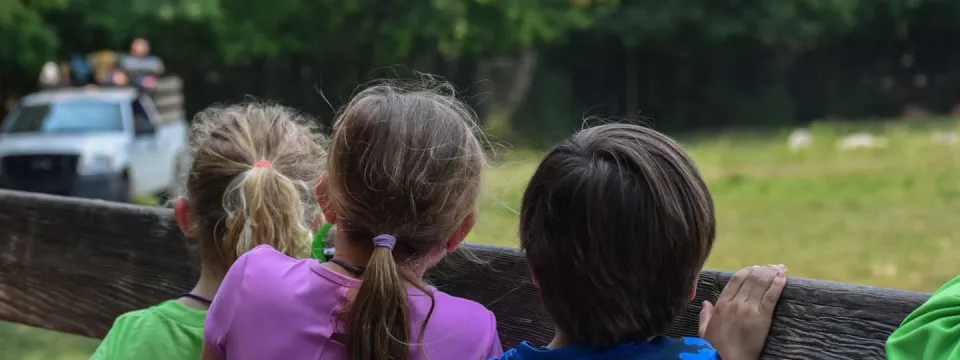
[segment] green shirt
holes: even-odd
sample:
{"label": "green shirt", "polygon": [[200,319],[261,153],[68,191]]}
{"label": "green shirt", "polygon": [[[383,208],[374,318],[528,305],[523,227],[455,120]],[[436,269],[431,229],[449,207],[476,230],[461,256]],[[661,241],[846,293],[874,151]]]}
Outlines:
{"label": "green shirt", "polygon": [[105,338],[91,358],[91,360],[124,359],[148,360],[191,359],[199,359],[203,343],[203,334],[206,311],[190,308],[175,300],[169,300],[152,307],[130,312],[118,317]]}
{"label": "green shirt", "polygon": [[929,300],[914,311],[906,318],[899,328],[892,333],[886,343],[887,359],[894,360],[906,359],[917,360],[960,360],[960,275],[946,284],[933,294]]}

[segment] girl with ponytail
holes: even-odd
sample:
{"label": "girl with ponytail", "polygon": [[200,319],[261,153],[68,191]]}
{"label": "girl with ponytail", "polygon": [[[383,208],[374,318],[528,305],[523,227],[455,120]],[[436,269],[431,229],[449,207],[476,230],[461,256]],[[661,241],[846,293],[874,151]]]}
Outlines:
{"label": "girl with ponytail", "polygon": [[325,154],[319,138],[310,126],[314,121],[281,106],[253,103],[221,107],[212,107],[200,113],[193,122],[190,138],[190,161],[178,188],[186,192],[173,201],[175,218],[182,233],[199,247],[200,278],[194,288],[177,299],[167,301],[153,307],[124,314],[118,318],[91,359],[195,359],[201,356],[204,325],[208,307],[221,284],[228,269],[241,255],[261,244],[268,245],[291,257],[302,258],[309,256],[317,208],[316,185],[324,166]]}
{"label": "girl with ponytail", "polygon": [[212,307],[206,325],[204,359],[244,360],[249,359],[404,360],[489,359],[503,353],[493,314],[480,304],[441,292],[423,282],[422,275],[459,246],[473,226],[482,170],[486,163],[470,110],[455,98],[455,92],[447,85],[413,87],[375,86],[361,91],[342,109],[336,121],[330,147],[327,172],[320,177],[317,195],[326,220],[336,224],[336,251],[329,263],[294,259],[268,246],[261,246],[244,255],[231,267]]}

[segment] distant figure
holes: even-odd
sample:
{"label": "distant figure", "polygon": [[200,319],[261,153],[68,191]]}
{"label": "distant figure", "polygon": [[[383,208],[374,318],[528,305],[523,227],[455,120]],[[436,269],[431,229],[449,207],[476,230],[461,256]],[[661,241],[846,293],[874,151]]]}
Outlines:
{"label": "distant figure", "polygon": [[86,85],[92,82],[93,77],[91,64],[85,56],[79,54],[75,54],[71,56],[70,64],[71,70],[71,82],[73,85],[80,86]]}
{"label": "distant figure", "polygon": [[145,39],[139,38],[132,42],[129,55],[125,56],[120,59],[120,67],[126,74],[131,84],[141,89],[149,90],[155,87],[156,83],[156,78],[162,74],[165,69],[162,60],[158,57],[150,54],[150,45]]}
{"label": "distant figure", "polygon": [[48,62],[43,65],[41,70],[39,78],[39,82],[42,88],[50,88],[55,87],[59,85],[61,80],[60,75],[60,70],[58,65],[54,62]]}
{"label": "distant figure", "polygon": [[111,50],[102,50],[88,54],[87,61],[90,65],[93,76],[93,80],[96,84],[103,85],[109,85],[113,84],[113,75],[117,62],[117,54]]}
{"label": "distant figure", "polygon": [[813,142],[813,138],[812,134],[809,129],[800,128],[791,133],[788,139],[788,146],[790,150],[795,151],[803,148],[807,148],[811,146]]}

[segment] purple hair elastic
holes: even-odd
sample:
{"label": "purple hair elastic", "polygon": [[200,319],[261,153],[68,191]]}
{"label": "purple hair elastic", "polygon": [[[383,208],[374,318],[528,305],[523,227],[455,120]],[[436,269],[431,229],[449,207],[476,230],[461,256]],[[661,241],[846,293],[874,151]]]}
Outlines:
{"label": "purple hair elastic", "polygon": [[387,248],[391,250],[395,247],[396,243],[396,239],[394,236],[383,234],[385,235],[379,235],[373,238],[373,242],[375,247],[382,247]]}

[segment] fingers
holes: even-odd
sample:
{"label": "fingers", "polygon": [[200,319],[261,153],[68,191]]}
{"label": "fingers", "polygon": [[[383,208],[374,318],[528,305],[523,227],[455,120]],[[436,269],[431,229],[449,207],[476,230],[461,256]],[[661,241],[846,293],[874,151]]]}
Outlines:
{"label": "fingers", "polygon": [[702,309],[700,313],[699,320],[699,324],[698,333],[699,337],[704,338],[708,324],[713,314],[714,306],[708,301],[704,301],[702,304]]}
{"label": "fingers", "polygon": [[752,272],[750,278],[749,276],[748,281],[754,284],[750,292],[747,296],[746,301],[752,304],[757,304],[758,307],[770,286],[780,271],[778,267],[770,265],[761,266],[759,270]]}
{"label": "fingers", "polygon": [[722,291],[717,301],[719,303],[722,301],[730,301],[734,299],[736,295],[740,290],[749,274],[752,271],[753,267],[747,267],[734,274]]}
{"label": "fingers", "polygon": [[752,266],[745,279],[739,291],[735,294],[734,299],[741,302],[748,302],[751,294],[753,293],[753,289],[760,286],[759,281],[763,268],[759,266]]}
{"label": "fingers", "polygon": [[777,272],[770,286],[766,291],[761,300],[759,306],[759,311],[762,313],[772,313],[778,301],[787,282],[786,281],[785,268]]}

